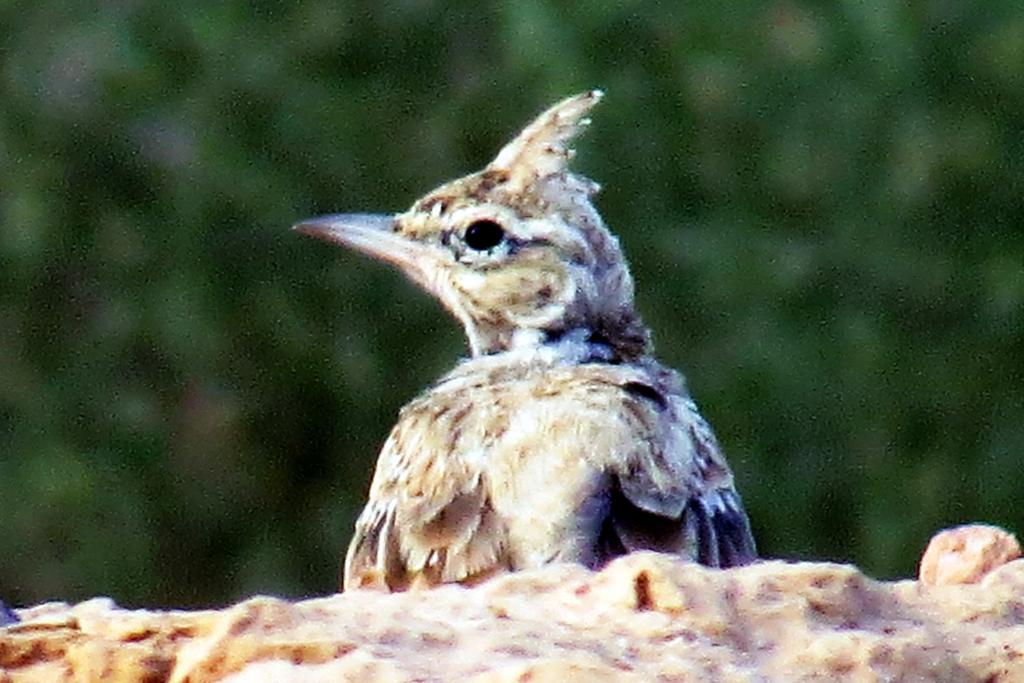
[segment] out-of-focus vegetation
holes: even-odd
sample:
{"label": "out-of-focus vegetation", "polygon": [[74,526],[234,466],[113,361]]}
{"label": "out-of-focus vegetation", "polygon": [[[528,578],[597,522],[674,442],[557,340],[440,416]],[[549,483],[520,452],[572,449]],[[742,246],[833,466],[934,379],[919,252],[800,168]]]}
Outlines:
{"label": "out-of-focus vegetation", "polygon": [[9,2],[0,7],[0,473],[0,597],[15,604],[107,594],[128,605],[214,605],[257,592],[299,596],[330,592],[379,447],[398,409],[464,353],[460,333],[432,301],[382,266],[288,231],[293,221],[325,211],[398,210],[441,181],[478,169],[532,115],[563,96],[596,86],[608,91],[581,146],[577,168],[605,185],[599,207],[624,243],[662,359],[681,369],[728,452],[765,555],[855,562],[877,576],[909,575],[929,534],[946,525],[979,519],[1024,532],[1024,15],[1017,0],[829,3],[548,3],[339,2],[163,3],[130,0],[104,3]]}

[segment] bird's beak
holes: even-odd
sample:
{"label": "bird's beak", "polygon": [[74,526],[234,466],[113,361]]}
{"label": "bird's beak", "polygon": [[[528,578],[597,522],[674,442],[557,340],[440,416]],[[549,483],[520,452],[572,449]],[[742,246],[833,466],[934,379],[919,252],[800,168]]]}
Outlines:
{"label": "bird's beak", "polygon": [[293,229],[301,233],[346,246],[398,267],[420,285],[430,290],[430,275],[436,271],[437,254],[432,248],[395,232],[396,220],[395,215],[369,214],[337,214],[309,219],[294,225]]}

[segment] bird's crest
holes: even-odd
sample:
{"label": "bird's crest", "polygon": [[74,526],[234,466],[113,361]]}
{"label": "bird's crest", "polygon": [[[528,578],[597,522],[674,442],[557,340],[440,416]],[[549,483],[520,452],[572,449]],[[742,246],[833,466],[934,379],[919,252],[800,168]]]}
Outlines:
{"label": "bird's crest", "polygon": [[[592,121],[586,116],[603,96],[602,91],[596,89],[563,100],[542,113],[513,140],[505,146],[488,166],[486,170],[507,176],[508,190],[512,192],[525,192],[538,181],[543,181],[567,173],[569,160],[576,154],[569,145]],[[589,195],[599,188],[588,180],[583,188]]]}

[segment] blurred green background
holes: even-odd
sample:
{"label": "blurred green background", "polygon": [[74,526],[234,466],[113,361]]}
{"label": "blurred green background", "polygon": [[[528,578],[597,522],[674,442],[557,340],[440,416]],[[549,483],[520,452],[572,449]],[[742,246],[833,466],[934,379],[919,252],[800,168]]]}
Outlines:
{"label": "blurred green background", "polygon": [[1021,472],[1024,446],[1024,13],[1018,0],[716,3],[510,3],[374,2],[68,3],[48,0],[0,4],[0,597],[15,604],[107,594],[126,605],[218,605],[259,592],[302,597],[330,592],[379,447],[399,408],[465,353],[460,333],[433,302],[387,268],[288,231],[296,220],[323,212],[400,210],[440,182],[480,168],[533,115],[563,96],[596,86],[608,92],[581,147],[577,168],[604,185],[598,204],[631,258],[641,305],[663,360],[682,370],[730,457],[765,556],[852,561],[878,577],[909,576],[929,536],[944,525],[981,520],[1024,532]]}

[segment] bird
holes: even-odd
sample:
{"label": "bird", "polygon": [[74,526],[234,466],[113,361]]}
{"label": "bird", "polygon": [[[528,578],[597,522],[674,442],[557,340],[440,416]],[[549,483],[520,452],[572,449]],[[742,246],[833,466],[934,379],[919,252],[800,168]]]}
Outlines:
{"label": "bird", "polygon": [[600,186],[570,169],[573,139],[591,123],[588,114],[604,93],[593,89],[561,101],[534,118],[483,170],[444,184],[414,202],[409,210],[393,214],[336,214],[305,220],[292,227],[301,233],[339,244],[396,267],[440,302],[464,328],[470,355],[402,409],[380,452],[368,496],[344,560],[342,590],[369,588],[394,592],[452,583],[473,585],[495,576],[560,562],[573,562],[597,570],[614,558],[640,549],[671,553],[687,561],[721,569],[751,563],[758,557],[750,524],[722,449],[689,393],[682,375],[653,358],[651,333],[636,311],[633,280],[617,238],[608,230],[592,201]]}

